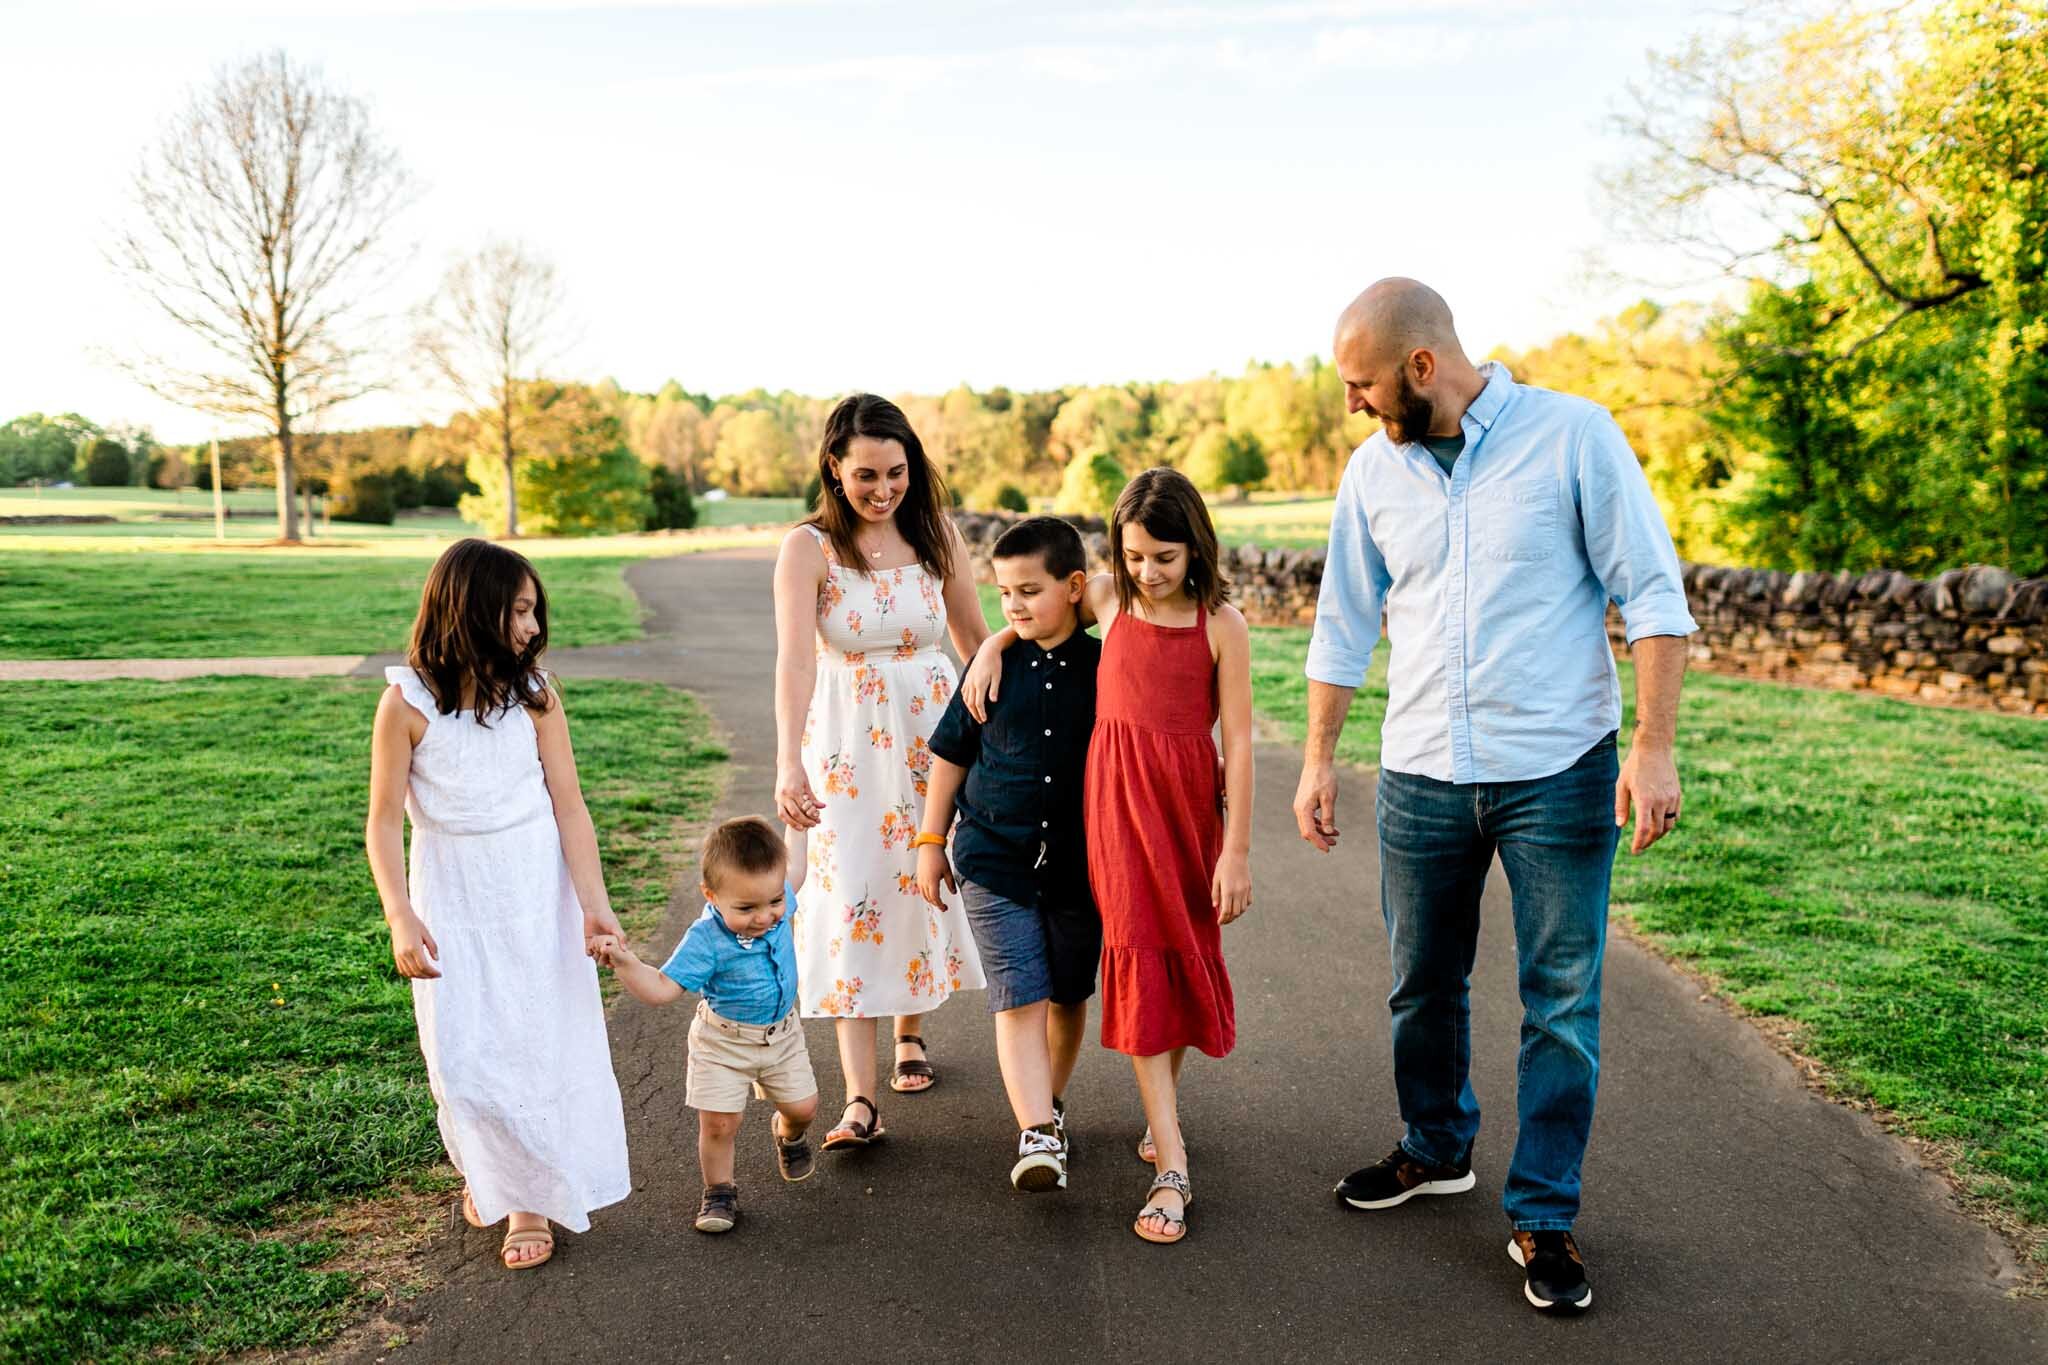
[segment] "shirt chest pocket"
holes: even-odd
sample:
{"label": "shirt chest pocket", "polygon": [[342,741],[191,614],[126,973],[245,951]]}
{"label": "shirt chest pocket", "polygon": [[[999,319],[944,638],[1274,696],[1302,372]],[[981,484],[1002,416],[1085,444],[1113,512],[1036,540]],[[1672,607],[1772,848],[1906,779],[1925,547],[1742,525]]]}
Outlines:
{"label": "shirt chest pocket", "polygon": [[1558,493],[1552,481],[1541,478],[1503,481],[1473,492],[1470,503],[1472,549],[1488,560],[1525,563],[1546,560],[1555,553],[1558,539]]}

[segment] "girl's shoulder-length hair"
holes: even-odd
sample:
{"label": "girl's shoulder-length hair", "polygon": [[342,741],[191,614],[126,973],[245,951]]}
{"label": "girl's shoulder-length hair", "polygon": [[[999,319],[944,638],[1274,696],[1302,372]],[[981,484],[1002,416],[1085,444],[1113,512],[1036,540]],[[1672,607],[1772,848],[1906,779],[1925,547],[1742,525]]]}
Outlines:
{"label": "girl's shoulder-length hair", "polygon": [[[464,709],[465,692],[480,725],[519,706],[540,714],[551,706],[550,689],[538,663],[547,646],[547,603],[541,579],[525,556],[481,538],[465,538],[448,547],[428,573],[409,644],[408,662],[433,695],[439,711],[446,716]],[[523,648],[513,648],[510,629],[515,601],[530,581],[538,632]]]}
{"label": "girl's shoulder-length hair", "polygon": [[941,579],[950,579],[954,571],[954,534],[945,510],[948,499],[943,479],[928,457],[906,416],[895,403],[873,394],[857,393],[840,400],[828,416],[817,459],[819,489],[817,505],[804,523],[824,532],[840,566],[871,573],[854,537],[861,520],[834,474],[832,462],[845,456],[850,442],[857,437],[896,442],[904,449],[910,484],[895,514],[896,524],[924,568]]}
{"label": "girl's shoulder-length hair", "polygon": [[1128,483],[1115,503],[1110,520],[1110,560],[1120,611],[1128,611],[1140,592],[1124,558],[1124,527],[1136,523],[1157,540],[1187,545],[1188,559],[1185,592],[1205,610],[1213,612],[1228,600],[1231,585],[1223,569],[1217,536],[1206,504],[1192,482],[1178,470],[1162,466],[1144,470]]}

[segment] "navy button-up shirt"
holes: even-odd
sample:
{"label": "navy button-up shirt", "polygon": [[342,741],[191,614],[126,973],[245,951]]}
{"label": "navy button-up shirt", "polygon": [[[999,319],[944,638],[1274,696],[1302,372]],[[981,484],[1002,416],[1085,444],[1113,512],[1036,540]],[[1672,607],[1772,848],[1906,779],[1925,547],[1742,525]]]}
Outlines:
{"label": "navy button-up shirt", "polygon": [[968,771],[956,803],[958,822],[953,835],[953,862],[958,875],[1012,901],[1028,905],[1053,903],[1069,909],[1091,907],[1082,806],[1087,747],[1094,723],[1099,641],[1079,629],[1051,651],[1021,639],[1004,651],[999,696],[989,704],[987,722],[976,723],[956,693],[929,742],[933,755]]}

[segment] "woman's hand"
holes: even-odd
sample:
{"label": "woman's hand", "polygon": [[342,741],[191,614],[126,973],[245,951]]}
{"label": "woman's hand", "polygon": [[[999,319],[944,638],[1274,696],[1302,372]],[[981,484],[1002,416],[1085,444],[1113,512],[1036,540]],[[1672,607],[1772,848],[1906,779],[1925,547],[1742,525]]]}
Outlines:
{"label": "woman's hand", "polygon": [[999,697],[1002,654],[1016,638],[1013,632],[1006,629],[991,636],[980,646],[962,679],[959,690],[964,706],[977,723],[987,723],[987,706]]}
{"label": "woman's hand", "polygon": [[607,906],[594,911],[585,911],[583,917],[583,931],[587,956],[596,957],[598,942],[606,937],[623,941],[624,932],[613,912]]}
{"label": "woman's hand", "polygon": [[941,885],[957,894],[958,885],[943,845],[927,844],[919,849],[916,873],[916,880],[919,891],[931,906],[943,909],[940,891]]}
{"label": "woman's hand", "polygon": [[1218,862],[1212,880],[1212,903],[1217,911],[1220,924],[1229,924],[1250,909],[1252,891],[1249,861],[1247,855],[1226,853]]}
{"label": "woman's hand", "polygon": [[785,824],[796,830],[807,830],[818,825],[823,804],[817,800],[801,763],[786,762],[778,765],[777,782],[775,796],[778,814]]}
{"label": "woman's hand", "polygon": [[411,979],[434,979],[442,975],[436,964],[439,954],[438,946],[427,928],[417,915],[408,912],[390,922],[394,962],[399,975]]}

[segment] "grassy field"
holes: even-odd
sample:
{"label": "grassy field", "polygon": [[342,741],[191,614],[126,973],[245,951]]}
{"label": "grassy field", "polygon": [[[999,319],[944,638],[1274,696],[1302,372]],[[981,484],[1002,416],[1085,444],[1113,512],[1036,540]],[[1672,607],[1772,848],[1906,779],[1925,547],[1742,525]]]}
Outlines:
{"label": "grassy field", "polygon": [[[1641,857],[1617,856],[1614,910],[1678,959],[1706,974],[1747,1010],[1790,1020],[1801,1049],[1824,1064],[1840,1090],[1891,1110],[1912,1133],[1944,1145],[1973,1192],[2028,1222],[2041,1257],[2048,1232],[2048,726],[2034,720],[1921,707],[1850,693],[1818,692],[1696,673],[1687,680],[1680,729],[1687,816],[1683,832]],[[1298,740],[1304,723],[1306,630],[1255,631],[1258,706]],[[1374,764],[1385,701],[1383,673],[1358,694],[1339,749],[1346,761]],[[1342,798],[1354,823],[1369,819],[1371,793],[1354,784]],[[1624,665],[1624,698],[1634,685]]]}
{"label": "grassy field", "polygon": [[[368,732],[379,685],[362,681],[225,679],[179,684],[0,684],[0,762],[9,776],[0,811],[0,1148],[0,1358],[34,1360],[174,1358],[315,1343],[355,1312],[363,1289],[354,1276],[324,1266],[342,1247],[302,1230],[338,1203],[398,1189],[447,1185],[404,983],[395,976],[361,844]],[[648,683],[576,682],[567,691],[573,730],[616,905],[644,933],[664,905],[683,826],[709,812],[722,756],[690,698]]]}
{"label": "grassy field", "polygon": [[1320,548],[1326,545],[1335,498],[1317,495],[1255,495],[1252,502],[1241,504],[1228,501],[1212,502],[1209,509],[1220,539],[1227,544],[1255,543],[1263,548]]}

